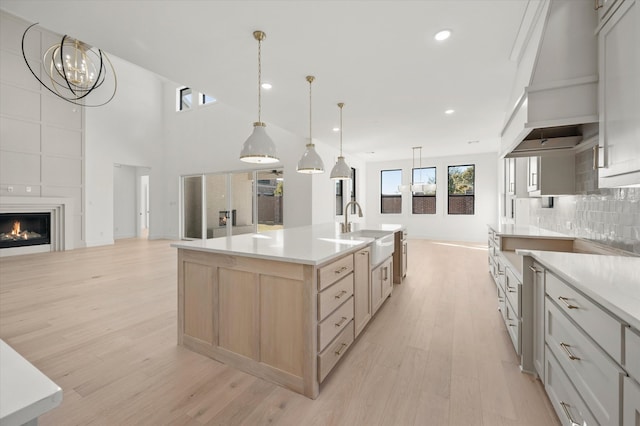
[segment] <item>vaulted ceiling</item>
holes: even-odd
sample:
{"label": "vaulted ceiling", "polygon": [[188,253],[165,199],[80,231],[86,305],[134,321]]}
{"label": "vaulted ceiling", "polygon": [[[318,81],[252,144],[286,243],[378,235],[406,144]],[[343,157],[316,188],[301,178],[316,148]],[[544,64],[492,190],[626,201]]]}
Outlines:
{"label": "vaulted ceiling", "polygon": [[[529,0],[432,0],[414,1],[392,0],[295,1],[131,0],[1,0],[2,9],[56,32],[79,39],[176,82],[213,96],[223,103],[257,116],[257,43],[251,32],[261,29],[268,35],[262,46],[263,80],[273,84],[273,89],[263,92],[263,120],[304,136],[308,135],[308,85],[304,76],[313,75],[314,138],[337,147],[340,139],[332,129],[338,125],[339,113],[337,102],[344,102],[344,150],[367,161],[411,158],[411,146],[423,146],[424,157],[497,151],[516,68],[512,53]],[[442,29],[452,29],[452,36],[444,42],[434,41],[434,34]],[[444,114],[447,109],[455,110],[454,114]]]}

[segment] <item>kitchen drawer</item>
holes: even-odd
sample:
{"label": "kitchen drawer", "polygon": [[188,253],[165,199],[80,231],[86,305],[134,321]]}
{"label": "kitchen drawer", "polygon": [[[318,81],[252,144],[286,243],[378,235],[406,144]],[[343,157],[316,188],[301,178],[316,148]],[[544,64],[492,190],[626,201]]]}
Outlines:
{"label": "kitchen drawer", "polygon": [[506,271],[504,277],[504,287],[505,293],[507,297],[511,304],[514,313],[516,317],[520,317],[521,305],[521,291],[522,285],[520,281],[512,272],[510,268],[506,268]]}
{"label": "kitchen drawer", "polygon": [[623,387],[623,426],[636,426],[640,425],[640,385],[630,377],[625,377]]}
{"label": "kitchen drawer", "polygon": [[346,302],[337,309],[323,321],[318,326],[318,345],[319,351],[323,350],[333,339],[338,333],[344,329],[349,322],[354,316],[354,300],[351,296]]}
{"label": "kitchen drawer", "polygon": [[505,313],[506,309],[505,307],[506,301],[506,297],[504,293],[504,292],[500,286],[497,286],[497,287],[498,309],[503,317],[503,321],[505,318]]}
{"label": "kitchen drawer", "polygon": [[562,425],[598,425],[595,419],[561,367],[547,346],[545,352],[545,389],[554,408]]}
{"label": "kitchen drawer", "polygon": [[321,291],[348,274],[353,270],[353,255],[348,255],[322,267],[318,271],[318,290]]}
{"label": "kitchen drawer", "polygon": [[318,378],[321,383],[341,358],[342,358],[353,341],[354,337],[354,324],[351,320],[347,325],[332,343],[322,352],[318,356]]}
{"label": "kitchen drawer", "polygon": [[521,321],[515,313],[513,308],[507,297],[505,304],[504,302],[503,317],[506,328],[514,346],[517,355],[521,355]]}
{"label": "kitchen drawer", "polygon": [[589,336],[620,364],[622,364],[622,324],[593,302],[579,292],[562,281],[551,273],[547,273],[546,278],[546,294],[560,307],[562,311],[580,326],[585,332]]}
{"label": "kitchen drawer", "polygon": [[608,355],[571,322],[567,316],[553,303],[548,298],[545,304],[546,324],[545,340],[549,349],[553,353],[571,381],[600,424],[605,425],[618,425],[620,421],[620,408],[622,380],[625,374]]}
{"label": "kitchen drawer", "polygon": [[326,289],[318,294],[318,320],[322,321],[326,316],[332,312],[353,294],[354,282],[354,275],[351,273],[343,278],[334,285]]}
{"label": "kitchen drawer", "polygon": [[495,258],[496,262],[496,277],[497,283],[503,290],[504,292],[505,288],[505,271],[506,269],[504,261],[500,256],[496,256]]}
{"label": "kitchen drawer", "polygon": [[628,327],[625,330],[625,367],[629,375],[633,377],[636,381],[640,382],[640,334],[636,331]]}

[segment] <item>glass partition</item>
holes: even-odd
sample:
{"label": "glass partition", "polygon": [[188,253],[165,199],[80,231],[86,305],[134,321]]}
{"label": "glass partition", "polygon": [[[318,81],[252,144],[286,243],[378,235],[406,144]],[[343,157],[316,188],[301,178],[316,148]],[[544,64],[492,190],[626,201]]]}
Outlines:
{"label": "glass partition", "polygon": [[214,238],[283,228],[283,206],[284,184],[282,168],[271,170],[249,171],[229,173],[217,173],[195,176],[183,176],[182,213],[182,238],[189,239]]}
{"label": "glass partition", "polygon": [[185,176],[183,179],[183,238],[194,239],[201,239],[203,234],[203,222],[202,218],[203,196],[202,176]]}

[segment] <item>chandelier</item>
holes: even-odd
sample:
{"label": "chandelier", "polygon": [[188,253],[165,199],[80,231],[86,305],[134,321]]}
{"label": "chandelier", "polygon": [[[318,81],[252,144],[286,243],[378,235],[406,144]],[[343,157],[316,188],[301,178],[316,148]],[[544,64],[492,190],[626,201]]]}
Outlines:
{"label": "chandelier", "polygon": [[41,79],[36,71],[40,67],[30,63],[25,50],[25,42],[28,33],[37,23],[27,27],[22,37],[22,49],[23,57],[28,68],[37,80],[50,92],[62,99],[76,105],[90,107],[104,106],[114,98],[117,87],[117,79],[115,70],[109,58],[101,49],[97,49],[79,40],[64,35],[59,43],[55,43],[45,51],[42,60],[43,79]]}

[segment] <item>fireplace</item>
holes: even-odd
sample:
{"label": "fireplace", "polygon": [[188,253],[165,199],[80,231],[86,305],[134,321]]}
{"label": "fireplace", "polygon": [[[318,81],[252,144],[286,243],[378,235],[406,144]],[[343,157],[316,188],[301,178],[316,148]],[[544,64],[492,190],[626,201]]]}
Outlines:
{"label": "fireplace", "polygon": [[47,245],[51,243],[51,212],[44,212],[42,213],[0,213],[0,249],[41,245]]}

